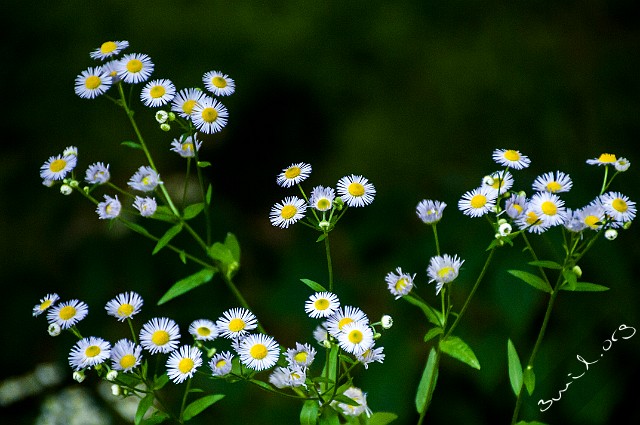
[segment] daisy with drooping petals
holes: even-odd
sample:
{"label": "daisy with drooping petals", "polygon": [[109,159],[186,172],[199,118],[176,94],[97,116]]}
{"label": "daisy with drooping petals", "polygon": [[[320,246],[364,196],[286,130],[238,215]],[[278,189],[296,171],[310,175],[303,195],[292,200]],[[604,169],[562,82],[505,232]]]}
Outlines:
{"label": "daisy with drooping petals", "polygon": [[39,304],[35,305],[32,310],[32,314],[34,317],[39,315],[52,306],[60,299],[57,293],[46,294],[46,296],[40,300]]}
{"label": "daisy with drooping petals", "polygon": [[318,186],[313,188],[309,200],[309,204],[317,210],[322,212],[330,210],[332,208],[335,197],[335,193],[334,189],[329,187]]}
{"label": "daisy with drooping petals", "polygon": [[79,97],[87,99],[92,99],[106,92],[111,86],[113,82],[112,78],[109,72],[101,67],[90,67],[75,78],[75,92]]}
{"label": "daisy with drooping petals", "polygon": [[341,402],[333,402],[338,409],[340,409],[342,414],[346,416],[355,417],[359,416],[364,412],[369,418],[372,413],[371,409],[367,406],[366,393],[363,393],[361,389],[355,387],[351,387],[344,391],[343,395],[353,400],[359,404],[357,405],[353,405]]}
{"label": "daisy with drooping petals", "polygon": [[203,76],[203,81],[205,88],[217,96],[225,96],[233,94],[235,90],[235,83],[233,79],[229,78],[229,76],[218,71],[208,71]]}
{"label": "daisy with drooping petals", "polygon": [[527,202],[526,198],[524,194],[517,194],[513,193],[510,197],[505,203],[505,210],[507,214],[510,218],[515,219],[519,217],[526,210]]}
{"label": "daisy with drooping petals", "polygon": [[301,344],[296,341],[296,348],[290,348],[286,350],[285,356],[290,366],[296,365],[302,367],[306,367],[310,366],[315,358],[316,350],[308,344]]}
{"label": "daisy with drooping petals", "polygon": [[529,202],[529,207],[538,217],[542,217],[547,226],[552,227],[558,225],[564,224],[567,218],[564,203],[557,195],[547,192],[538,192],[532,196]]}
{"label": "daisy with drooping petals", "polygon": [[86,171],[85,176],[85,181],[90,184],[103,184],[108,182],[110,178],[109,164],[105,165],[101,162],[96,162],[98,163],[91,164]]}
{"label": "daisy with drooping petals", "polygon": [[176,350],[171,353],[166,363],[167,373],[168,377],[176,384],[182,383],[185,380],[192,377],[197,369],[202,365],[202,352],[196,347],[185,345]]}
{"label": "daisy with drooping petals", "polygon": [[121,204],[116,194],[113,198],[105,194],[104,197],[105,201],[98,203],[96,211],[100,219],[113,219],[119,216],[121,209]]}
{"label": "daisy with drooping petals", "polygon": [[617,221],[623,223],[631,221],[635,218],[636,210],[635,202],[630,201],[628,197],[618,192],[608,192],[600,196],[600,201],[607,215],[611,216]]}
{"label": "daisy with drooping petals", "polygon": [[497,191],[494,191],[486,186],[482,186],[471,191],[466,192],[458,202],[458,208],[466,215],[473,217],[480,217],[488,213],[495,205],[497,195]]}
{"label": "daisy with drooping petals", "polygon": [[329,339],[329,335],[327,330],[326,327],[326,322],[317,326],[316,327],[313,332],[313,336],[314,338],[319,344],[324,346],[325,342]]}
{"label": "daisy with drooping petals", "polygon": [[141,91],[140,97],[145,106],[152,107],[158,107],[167,104],[175,97],[176,89],[174,84],[169,79],[159,79],[148,82]]}
{"label": "daisy with drooping petals", "polygon": [[365,313],[359,308],[350,306],[346,306],[343,308],[339,308],[327,319],[326,326],[328,333],[337,338],[347,324],[355,322],[361,322],[365,324],[369,324],[369,320]]}
{"label": "daisy with drooping petals", "polygon": [[337,190],[338,194],[347,205],[351,207],[360,207],[368,205],[373,202],[376,191],[374,185],[368,182],[368,179],[362,176],[353,174],[342,178],[337,182]]}
{"label": "daisy with drooping petals", "polygon": [[572,187],[573,183],[569,175],[557,170],[554,177],[554,172],[549,172],[537,177],[532,185],[534,190],[540,192],[560,193],[569,191]]}
{"label": "daisy with drooping petals", "polygon": [[419,202],[416,208],[416,213],[418,217],[423,223],[428,224],[435,224],[441,220],[443,213],[443,211],[447,205],[446,203],[438,201],[428,200],[426,199]]}
{"label": "daisy with drooping petals", "polygon": [[604,208],[599,201],[590,204],[581,209],[577,211],[576,216],[577,219],[581,224],[584,228],[588,228],[596,231],[600,229],[605,222],[606,217],[606,213]]}
{"label": "daisy with drooping petals", "polygon": [[190,88],[186,89],[183,89],[178,92],[172,101],[171,110],[178,113],[182,118],[190,118],[192,112],[195,105],[197,105],[206,95],[203,91],[195,88]]}
{"label": "daisy with drooping petals", "polygon": [[318,292],[309,297],[309,298],[305,303],[305,311],[310,317],[315,318],[328,317],[336,311],[341,306],[337,295],[330,292]]}
{"label": "daisy with drooping petals", "polygon": [[129,41],[109,41],[102,43],[102,45],[90,53],[90,58],[97,60],[104,60],[110,57],[118,55],[122,50],[126,49],[129,45]]}
{"label": "daisy with drooping petals", "polygon": [[168,353],[176,349],[181,335],[177,323],[171,319],[167,318],[154,318],[144,324],[140,332],[139,338],[141,346],[152,354],[159,353]]}
{"label": "daisy with drooping petals", "polygon": [[78,371],[98,365],[109,359],[111,347],[109,342],[97,337],[89,337],[82,339],[75,344],[69,355],[69,363],[74,370]]}
{"label": "daisy with drooping petals", "polygon": [[384,363],[385,354],[383,353],[384,347],[379,347],[373,348],[373,347],[361,353],[356,355],[356,359],[362,363],[366,369],[368,369],[368,365],[374,362]]}
{"label": "daisy with drooping petals", "polygon": [[218,329],[213,321],[205,319],[199,319],[192,322],[189,328],[189,333],[197,340],[210,341],[215,339],[218,335]]}
{"label": "daisy with drooping petals", "polygon": [[276,367],[269,377],[269,382],[278,388],[295,388],[301,386],[306,386],[305,379],[306,381],[306,372],[304,368],[294,365],[295,366],[283,367]]}
{"label": "daisy with drooping petals", "polygon": [[221,103],[214,99],[204,95],[201,100],[194,105],[190,116],[193,123],[200,132],[207,134],[213,134],[222,130],[227,125],[228,112],[227,108]]}
{"label": "daisy with drooping petals", "polygon": [[276,203],[272,208],[270,212],[270,221],[274,227],[275,226],[282,228],[287,228],[292,224],[303,218],[306,211],[307,205],[305,201],[295,196],[287,197],[280,203]]}
{"label": "daisy with drooping petals", "polygon": [[412,289],[414,285],[413,281],[415,277],[415,274],[411,275],[407,273],[403,273],[401,267],[396,267],[396,273],[390,272],[386,275],[385,280],[387,284],[388,288],[392,295],[394,295],[396,300],[409,293]]}
{"label": "daisy with drooping petals", "polygon": [[507,192],[513,185],[513,179],[512,174],[508,171],[496,171],[484,177],[482,182],[482,186],[486,187],[497,197]]}
{"label": "daisy with drooping petals", "polygon": [[357,321],[346,324],[342,329],[341,333],[337,336],[340,347],[346,352],[354,354],[360,354],[371,348],[374,344],[373,333],[372,329],[368,324],[361,321]]}
{"label": "daisy with drooping petals", "polygon": [[430,278],[429,283],[436,282],[436,295],[438,295],[444,284],[451,282],[457,278],[461,266],[464,262],[464,260],[459,259],[457,255],[451,256],[447,254],[443,254],[445,255],[432,257],[427,270],[428,277]]}
{"label": "daisy with drooping petals", "polygon": [[263,334],[251,334],[239,341],[238,353],[241,363],[254,370],[259,371],[267,369],[275,365],[278,360],[280,352],[279,349],[279,344],[275,341],[273,337]]}
{"label": "daisy with drooping petals", "polygon": [[74,169],[77,163],[77,157],[74,155],[60,155],[56,156],[52,156],[41,166],[40,173],[40,177],[44,180],[50,181],[57,180],[62,180],[68,173]]}
{"label": "daisy with drooping petals", "polygon": [[132,318],[135,314],[139,313],[144,301],[137,292],[130,291],[132,292],[118,294],[116,297],[108,302],[105,307],[107,314],[116,318],[120,321]]}
{"label": "daisy with drooping petals", "polygon": [[111,359],[112,369],[124,372],[129,372],[134,368],[140,365],[142,358],[141,354],[142,352],[142,347],[127,339],[121,339],[114,344],[110,355]]}
{"label": "daisy with drooping petals", "polygon": [[625,158],[621,158],[623,157],[617,159],[616,163],[614,165],[615,169],[619,172],[623,172],[628,170],[630,166],[630,161]]}
{"label": "daisy with drooping petals", "polygon": [[277,184],[282,187],[290,187],[303,181],[308,178],[312,170],[311,165],[302,162],[300,163],[295,163],[286,168],[283,169],[281,173],[277,177]]}
{"label": "daisy with drooping petals", "polygon": [[145,192],[149,192],[154,191],[158,184],[162,183],[160,180],[160,176],[154,169],[149,166],[141,166],[134,174],[130,179],[127,184],[133,189]]}
{"label": "daisy with drooping petals", "polygon": [[251,330],[255,329],[257,326],[257,318],[252,312],[244,308],[232,308],[232,309],[225,311],[221,317],[216,321],[216,326],[220,335],[226,338],[232,339],[236,339],[246,335]]}
{"label": "daisy with drooping petals", "polygon": [[115,59],[110,61],[106,62],[101,65],[102,69],[107,73],[111,76],[112,86],[121,81],[121,77],[119,76],[118,71],[121,62],[117,59]]}
{"label": "daisy with drooping petals", "polygon": [[54,323],[60,326],[61,329],[68,329],[86,317],[88,313],[88,308],[87,304],[76,299],[74,299],[69,301],[58,304],[50,308],[47,314],[47,319],[50,324]]}
{"label": "daisy with drooping petals", "polygon": [[529,166],[531,161],[527,156],[523,155],[517,150],[495,149],[492,156],[494,161],[500,165],[518,170],[525,168]]}
{"label": "daisy with drooping petals", "polygon": [[586,160],[586,163],[590,165],[595,165],[599,166],[603,165],[607,166],[610,165],[614,165],[617,161],[616,155],[607,153],[602,153],[598,158],[590,159]]}
{"label": "daisy with drooping petals", "polygon": [[171,151],[178,153],[181,157],[186,158],[190,158],[195,157],[196,151],[200,150],[202,143],[201,141],[198,141],[195,134],[192,136],[185,134],[178,139],[174,139],[171,144]]}
{"label": "daisy with drooping petals", "polygon": [[154,65],[149,56],[145,54],[137,53],[124,55],[120,61],[118,61],[117,70],[118,75],[125,83],[134,84],[147,81],[154,69]]}
{"label": "daisy with drooping petals", "polygon": [[527,208],[524,213],[523,213],[514,221],[520,229],[526,229],[530,233],[535,233],[540,234],[544,232],[550,228],[550,225],[546,221],[545,216],[539,215],[532,209],[528,207]]}
{"label": "daisy with drooping petals", "polygon": [[144,197],[136,196],[133,205],[133,207],[139,211],[142,217],[150,217],[154,214],[157,209],[157,201],[152,197]]}
{"label": "daisy with drooping petals", "polygon": [[234,357],[231,352],[227,351],[225,352],[217,353],[213,356],[209,362],[209,365],[212,372],[213,376],[222,376],[226,375],[231,372],[232,366],[232,361]]}

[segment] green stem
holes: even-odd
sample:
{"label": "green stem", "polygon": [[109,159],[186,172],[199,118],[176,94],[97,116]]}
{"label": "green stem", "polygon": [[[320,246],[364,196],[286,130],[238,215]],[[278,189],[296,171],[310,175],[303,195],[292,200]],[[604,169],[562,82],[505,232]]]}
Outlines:
{"label": "green stem", "polygon": [[187,397],[190,389],[191,383],[191,378],[188,378],[184,393],[182,400],[179,417],[179,421],[180,423],[184,423],[184,421],[183,416],[186,405]]}
{"label": "green stem", "polygon": [[436,227],[436,224],[434,224],[431,226],[433,230],[436,248],[436,252],[439,257],[440,254],[440,249],[439,240]]}
{"label": "green stem", "polygon": [[329,236],[327,232],[325,235],[326,235],[324,239],[325,243],[325,249],[327,260],[328,273],[329,281],[329,291],[332,292],[333,290],[333,277],[332,264],[330,250]]}

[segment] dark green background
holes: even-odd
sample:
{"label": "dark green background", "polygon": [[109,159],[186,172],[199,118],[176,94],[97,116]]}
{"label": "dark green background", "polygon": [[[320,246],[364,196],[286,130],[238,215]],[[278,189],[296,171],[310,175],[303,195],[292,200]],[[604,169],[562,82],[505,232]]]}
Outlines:
{"label": "dark green background", "polygon": [[[5,296],[1,379],[26,373],[39,361],[57,361],[64,366],[73,338],[69,334],[53,339],[47,335],[45,318],[32,319],[30,309],[45,293],[58,292],[63,299],[80,298],[90,305],[90,316],[81,325],[82,332],[118,339],[126,330],[104,314],[103,305],[120,291],[136,290],[146,301],[139,323],[158,314],[178,319],[185,335],[192,319],[216,317],[235,304],[219,279],[159,309],[153,305],[173,282],[196,270],[165,251],[151,257],[152,243],[98,220],[93,206],[76,195],[67,198],[41,185],[37,170],[46,159],[72,144],[80,148],[80,172],[94,161],[110,162],[114,181],[123,185],[144,158],[119,144],[133,137],[124,115],[105,99],[82,100],[73,93],[73,79],[93,62],[87,54],[106,40],[129,40],[129,52],[148,53],[156,64],[155,78],[169,78],[180,88],[201,84],[202,73],[216,68],[236,79],[237,93],[223,101],[230,111],[229,126],[206,141],[202,156],[213,164],[206,174],[214,186],[214,237],[220,241],[228,230],[238,235],[244,253],[237,283],[267,329],[285,346],[311,341],[315,322],[304,315],[303,306],[309,291],[298,278],[326,281],[323,245],[315,243],[316,234],[301,225],[280,231],[267,221],[270,206],[296,191],[277,188],[274,177],[292,162],[306,161],[315,168],[307,186],[334,186],[340,177],[352,173],[365,175],[377,188],[376,201],[367,208],[351,210],[331,237],[337,290],[344,304],[359,305],[372,318],[391,313],[396,324],[381,340],[387,361],[357,373],[356,382],[367,394],[371,409],[399,414],[398,424],[414,424],[413,397],[430,346],[421,341],[428,327],[417,308],[391,297],[383,277],[398,266],[417,275],[419,293],[435,304],[437,300],[424,272],[434,249],[431,232],[415,218],[414,207],[424,197],[449,203],[439,229],[442,250],[467,260],[456,284],[458,307],[480,271],[492,233],[484,220],[466,218],[455,208],[461,195],[479,184],[482,176],[497,169],[490,156],[495,147],[519,149],[533,160],[529,169],[514,173],[517,187],[527,190],[542,172],[561,170],[573,176],[574,189],[563,198],[575,209],[591,201],[600,189],[602,170],[584,163],[605,151],[629,158],[632,168],[612,186],[638,202],[639,67],[640,23],[633,1],[517,2],[473,1],[335,2],[71,1],[2,5],[11,34],[1,46],[4,114],[1,165],[0,274]],[[603,341],[621,324],[638,327],[638,231],[635,225],[613,242],[601,240],[581,263],[585,280],[611,286],[609,293],[561,294],[536,366],[538,387],[522,408],[523,418],[561,424],[607,424],[623,417],[637,419],[639,336],[617,343],[545,413],[538,412],[537,399],[554,397],[565,385],[568,373],[582,373],[576,354],[590,360],[599,358]],[[529,353],[545,308],[545,296],[506,274],[527,259],[519,245],[499,252],[458,332],[473,348],[483,368],[478,372],[445,357],[427,423],[508,423],[514,403],[506,372],[506,340],[511,337],[524,361]],[[196,423],[296,423],[300,405],[295,401],[268,396],[252,386],[218,385],[212,390],[229,394]],[[167,149],[175,133],[166,134],[156,128],[151,112],[139,106],[137,116],[166,181],[180,177],[182,161]],[[42,399],[37,396],[3,408],[2,417],[12,423],[33,423]],[[542,254],[558,241],[534,238]]]}

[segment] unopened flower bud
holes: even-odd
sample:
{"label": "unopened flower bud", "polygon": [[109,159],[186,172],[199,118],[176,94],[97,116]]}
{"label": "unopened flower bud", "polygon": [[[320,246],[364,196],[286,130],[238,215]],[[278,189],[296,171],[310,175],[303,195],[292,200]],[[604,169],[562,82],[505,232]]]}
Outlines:
{"label": "unopened flower bud", "polygon": [[117,378],[118,374],[118,371],[114,370],[111,370],[107,373],[106,378],[109,381],[113,381]]}
{"label": "unopened flower bud", "polygon": [[166,123],[162,123],[160,126],[160,129],[165,132],[170,130],[170,125]]}
{"label": "unopened flower bud", "polygon": [[62,184],[60,187],[60,192],[61,194],[66,196],[70,195],[73,191],[73,190],[71,186],[66,184]]}
{"label": "unopened flower bud", "polygon": [[77,371],[73,373],[73,379],[79,383],[83,382],[85,378],[85,376],[84,371]]}
{"label": "unopened flower bud", "polygon": [[499,232],[502,237],[509,235],[512,231],[512,226],[508,223],[505,222],[505,223],[500,224],[499,228]]}
{"label": "unopened flower bud", "polygon": [[169,121],[174,121],[176,118],[176,116],[174,112],[169,112],[168,115]]}
{"label": "unopened flower bud", "polygon": [[575,265],[572,270],[575,275],[579,278],[582,276],[582,272],[581,268],[577,265]]}
{"label": "unopened flower bud", "polygon": [[494,182],[495,182],[493,178],[492,177],[487,175],[483,177],[483,184],[489,186],[493,186]]}
{"label": "unopened flower bud", "polygon": [[324,340],[323,342],[322,340],[322,345],[326,348],[331,348],[332,345],[330,341],[328,340]]}
{"label": "unopened flower bud", "polygon": [[324,230],[328,229],[330,227],[330,223],[328,221],[324,220],[323,220],[318,223],[318,224],[321,229]]}
{"label": "unopened flower bud", "polygon": [[630,221],[628,221],[624,223],[622,227],[623,227],[624,230],[628,230],[631,226],[632,222]]}
{"label": "unopened flower bud", "polygon": [[383,329],[388,329],[392,327],[393,325],[393,318],[389,315],[383,315],[381,319],[381,325]]}
{"label": "unopened flower bud", "polygon": [[111,393],[115,396],[120,396],[121,394],[121,388],[119,385],[115,384],[114,383],[111,387]]}
{"label": "unopened flower bud", "polygon": [[54,337],[60,335],[61,331],[61,327],[57,324],[55,323],[53,323],[48,326],[48,332],[50,336]]}
{"label": "unopened flower bud", "polygon": [[617,230],[613,229],[609,229],[607,230],[606,230],[604,235],[606,239],[610,240],[611,241],[615,240],[617,238],[618,234]]}
{"label": "unopened flower bud", "polygon": [[162,110],[160,110],[156,112],[155,117],[156,121],[161,124],[166,123],[169,117],[169,115],[166,111]]}

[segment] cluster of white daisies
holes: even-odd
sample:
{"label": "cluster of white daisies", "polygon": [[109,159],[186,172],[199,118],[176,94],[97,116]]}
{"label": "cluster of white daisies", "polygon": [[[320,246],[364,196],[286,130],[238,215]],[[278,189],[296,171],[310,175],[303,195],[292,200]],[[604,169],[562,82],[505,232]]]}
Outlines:
{"label": "cluster of white daisies", "polygon": [[311,207],[314,219],[308,223],[311,227],[326,231],[330,230],[335,224],[341,215],[335,215],[336,211],[344,211],[343,206],[356,207],[362,207],[372,203],[376,193],[375,186],[362,176],[353,174],[343,177],[339,180],[335,189],[331,187],[317,186],[312,189],[310,196],[306,194],[300,184],[310,176],[312,169],[310,164],[301,162],[292,164],[281,171],[278,175],[276,181],[279,186],[287,188],[297,185],[303,197],[293,196],[286,197],[283,201],[275,204],[270,211],[270,220],[272,225],[282,228],[287,228],[292,224],[304,218],[308,208]]}

